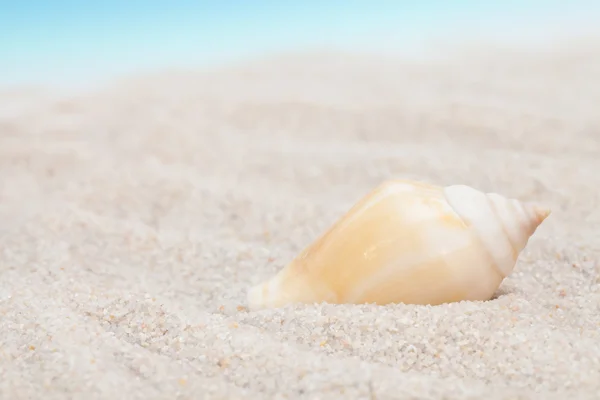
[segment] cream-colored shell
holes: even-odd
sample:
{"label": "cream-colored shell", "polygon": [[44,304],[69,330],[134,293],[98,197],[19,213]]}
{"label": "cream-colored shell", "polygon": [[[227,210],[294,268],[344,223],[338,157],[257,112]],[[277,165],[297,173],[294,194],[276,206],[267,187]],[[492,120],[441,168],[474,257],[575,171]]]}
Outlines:
{"label": "cream-colored shell", "polygon": [[441,187],[412,181],[392,180],[382,184],[361,200],[327,231],[310,245],[272,278],[250,289],[248,293],[248,302],[251,309],[283,306],[292,303],[376,303],[437,304],[466,300],[489,300],[505,277],[511,273],[519,255],[536,229],[551,212],[547,209],[492,193],[484,193],[464,185]]}

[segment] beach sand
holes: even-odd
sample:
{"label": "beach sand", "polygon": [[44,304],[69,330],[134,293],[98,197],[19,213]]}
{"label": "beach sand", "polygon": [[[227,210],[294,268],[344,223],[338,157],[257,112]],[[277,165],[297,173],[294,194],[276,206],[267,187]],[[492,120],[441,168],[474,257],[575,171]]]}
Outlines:
{"label": "beach sand", "polygon": [[[209,71],[174,71],[121,80],[101,88],[66,96],[40,91],[0,90],[0,397],[4,399],[274,399],[597,399],[600,394],[600,207],[600,42],[589,41],[543,53],[483,46],[427,61],[333,53],[290,55]],[[247,311],[246,289],[274,274],[365,194],[387,178],[409,178],[442,185],[460,183],[549,206],[553,212],[533,236],[510,277],[503,282],[494,300],[434,306],[394,305],[296,305],[277,310]]]}

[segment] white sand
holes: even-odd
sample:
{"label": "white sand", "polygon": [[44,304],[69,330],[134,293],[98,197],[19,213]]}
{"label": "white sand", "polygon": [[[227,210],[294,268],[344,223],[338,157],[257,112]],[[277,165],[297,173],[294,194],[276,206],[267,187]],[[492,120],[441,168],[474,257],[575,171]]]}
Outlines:
{"label": "white sand", "polygon": [[[289,57],[216,72],[173,73],[121,82],[102,91],[61,99],[29,92],[20,94],[1,92],[0,101],[0,398],[169,399],[211,398],[430,399],[598,399],[600,391],[600,44],[543,54],[491,50],[478,55],[466,53],[445,62],[423,64],[336,55]],[[244,309],[247,288],[277,271],[371,188],[390,177],[407,177],[440,184],[460,183],[550,205],[554,212],[538,230],[494,300],[436,306],[300,306],[251,313]]]}

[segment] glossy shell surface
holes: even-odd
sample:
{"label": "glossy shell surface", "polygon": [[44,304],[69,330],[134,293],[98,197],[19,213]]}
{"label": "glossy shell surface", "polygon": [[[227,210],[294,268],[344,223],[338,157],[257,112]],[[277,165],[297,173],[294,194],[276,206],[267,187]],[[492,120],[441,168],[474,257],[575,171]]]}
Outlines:
{"label": "glossy shell surface", "polygon": [[442,187],[414,181],[393,180],[384,183],[363,198],[321,236],[317,238],[294,259],[273,277],[249,290],[248,302],[251,309],[283,306],[292,303],[375,303],[437,304],[466,300],[487,300],[491,298],[505,277],[511,273],[519,255],[536,229],[550,213],[547,209],[492,193],[484,193],[464,185]]}

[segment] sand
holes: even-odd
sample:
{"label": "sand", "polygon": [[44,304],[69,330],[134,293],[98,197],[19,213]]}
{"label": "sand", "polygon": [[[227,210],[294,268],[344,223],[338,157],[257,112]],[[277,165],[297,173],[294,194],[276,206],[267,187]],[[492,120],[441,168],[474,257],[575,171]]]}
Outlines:
{"label": "sand", "polygon": [[[600,391],[600,118],[600,42],[589,41],[580,46],[535,53],[511,49],[470,50],[427,61],[344,54],[289,55],[210,71],[171,71],[117,81],[102,88],[66,95],[46,91],[5,89],[0,94],[0,395],[4,399],[268,399],[272,398],[341,399],[598,399]],[[361,197],[385,179],[400,177],[440,184],[460,183],[551,206],[553,213],[538,230],[493,300],[436,306],[392,305],[297,305],[275,310],[247,311],[247,288],[275,273]]]}

